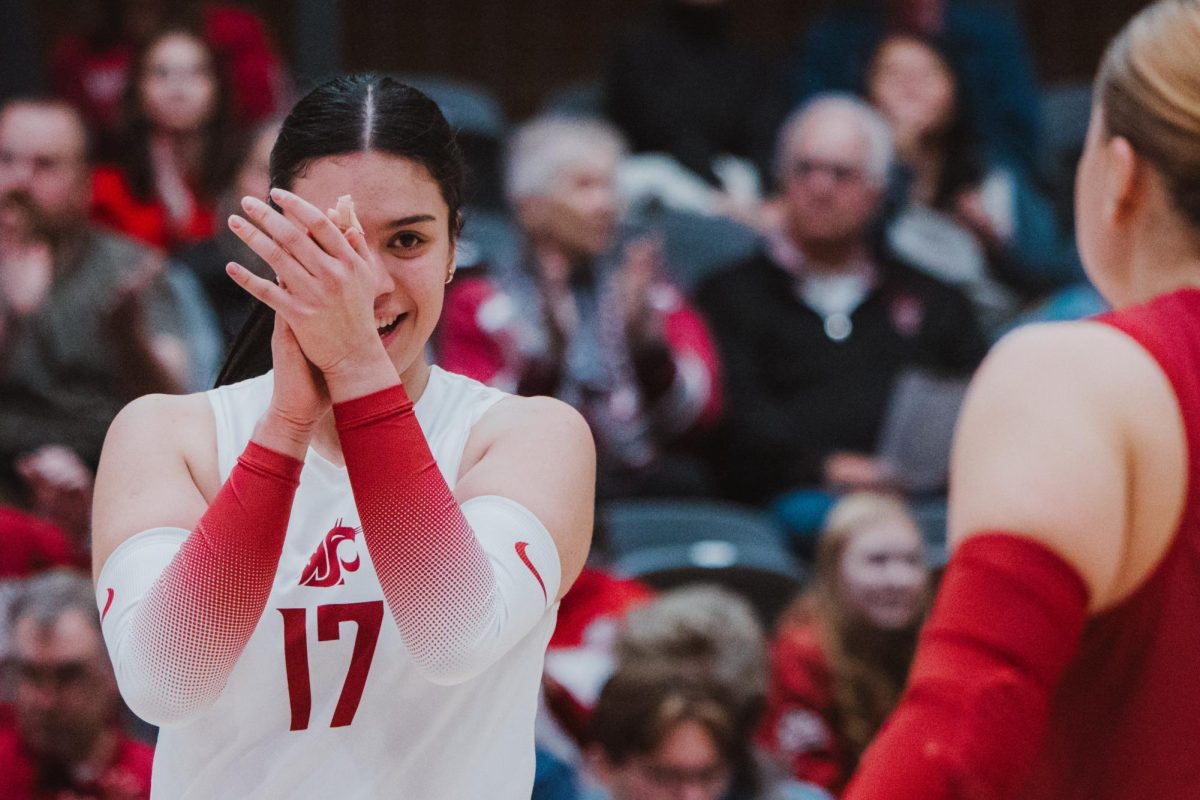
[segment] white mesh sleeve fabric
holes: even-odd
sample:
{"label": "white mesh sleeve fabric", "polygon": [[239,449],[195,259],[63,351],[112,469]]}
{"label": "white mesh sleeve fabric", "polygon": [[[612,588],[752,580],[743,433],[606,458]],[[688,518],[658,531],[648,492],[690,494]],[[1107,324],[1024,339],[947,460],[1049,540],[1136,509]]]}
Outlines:
{"label": "white mesh sleeve fabric", "polygon": [[123,698],[134,713],[148,722],[161,726],[184,721],[216,700],[261,617],[275,575],[302,463],[251,443],[193,532],[168,527],[145,531],[126,540],[108,557],[98,577],[97,594],[105,640]]}

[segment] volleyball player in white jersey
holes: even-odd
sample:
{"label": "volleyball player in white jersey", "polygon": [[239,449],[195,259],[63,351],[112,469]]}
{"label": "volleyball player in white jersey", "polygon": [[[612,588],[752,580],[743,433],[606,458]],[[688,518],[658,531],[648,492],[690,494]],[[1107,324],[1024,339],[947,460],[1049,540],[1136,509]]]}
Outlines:
{"label": "volleyball player in white jersey", "polygon": [[[384,77],[354,76],[328,82],[302,99],[285,122],[271,157],[272,205],[248,197],[230,227],[277,272],[277,284],[230,264],[230,276],[270,310],[255,315],[222,373],[221,388],[196,396],[143,398],[122,411],[108,434],[97,479],[94,530],[97,595],[105,636],[123,695],[136,713],[161,727],[152,785],[156,798],[528,798],[533,779],[533,721],[542,662],[558,602],[586,559],[592,519],[595,450],[584,422],[555,400],[514,398],[428,365],[423,355],[453,269],[463,169],[451,132],[435,104],[417,91]],[[352,193],[359,220],[326,211]],[[255,361],[269,355],[274,370],[256,378]]]}

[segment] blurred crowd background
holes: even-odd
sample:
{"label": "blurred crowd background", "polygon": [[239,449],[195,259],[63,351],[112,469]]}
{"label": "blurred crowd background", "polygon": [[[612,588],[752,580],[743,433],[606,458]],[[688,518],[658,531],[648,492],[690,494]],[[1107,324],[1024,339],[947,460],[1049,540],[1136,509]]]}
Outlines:
{"label": "blurred crowd background", "polygon": [[102,646],[88,571],[91,488],[106,428],[122,405],[140,394],[207,389],[250,308],[223,268],[230,259],[267,273],[222,223],[244,195],[266,196],[270,146],[289,105],[315,81],[341,71],[385,71],[430,93],[456,129],[470,172],[470,192],[455,278],[429,355],[435,364],[519,394],[552,394],[581,409],[599,448],[598,527],[590,565],[563,603],[547,660],[538,726],[537,798],[835,798],[899,695],[945,552],[945,497],[950,437],[968,379],[994,341],[1018,325],[1084,316],[1104,308],[1085,280],[1072,239],[1072,179],[1090,115],[1090,77],[1106,41],[1142,3],[873,0],[798,3],[679,0],[397,2],[369,0],[220,3],[165,0],[15,0],[0,12],[0,424],[0,798],[145,797],[154,732],[123,711]]}

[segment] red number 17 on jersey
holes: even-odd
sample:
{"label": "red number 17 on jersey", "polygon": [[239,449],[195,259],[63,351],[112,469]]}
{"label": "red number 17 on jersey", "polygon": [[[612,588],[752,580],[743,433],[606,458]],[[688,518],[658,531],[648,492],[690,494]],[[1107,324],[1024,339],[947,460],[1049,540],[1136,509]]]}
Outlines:
{"label": "red number 17 on jersey", "polygon": [[[316,608],[318,641],[340,640],[342,622],[355,622],[357,627],[349,669],[329,727],[339,727],[351,725],[360,702],[375,651],[383,617],[384,605],[382,600],[365,602],[320,605]],[[283,618],[285,662],[291,713],[291,731],[304,730],[309,727],[312,701],[305,608],[279,609]]]}

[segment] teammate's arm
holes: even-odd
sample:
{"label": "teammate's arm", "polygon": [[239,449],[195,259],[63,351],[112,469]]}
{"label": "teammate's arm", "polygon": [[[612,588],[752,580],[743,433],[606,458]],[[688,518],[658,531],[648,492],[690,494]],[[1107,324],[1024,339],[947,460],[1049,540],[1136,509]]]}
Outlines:
{"label": "teammate's arm", "polygon": [[[959,424],[951,467],[950,531],[953,553],[933,613],[925,628],[902,702],[865,756],[846,796],[850,800],[905,798],[1012,798],[1020,788],[1044,735],[1050,698],[1075,654],[1088,612],[1108,607],[1120,592],[1130,519],[1131,437],[1124,408],[1139,402],[1126,387],[1136,384],[1161,388],[1141,406],[1171,398],[1165,379],[1143,351],[1117,331],[1092,323],[1023,330],[1002,342],[985,362],[970,391]],[[1112,381],[1113,373],[1142,380]]]}

